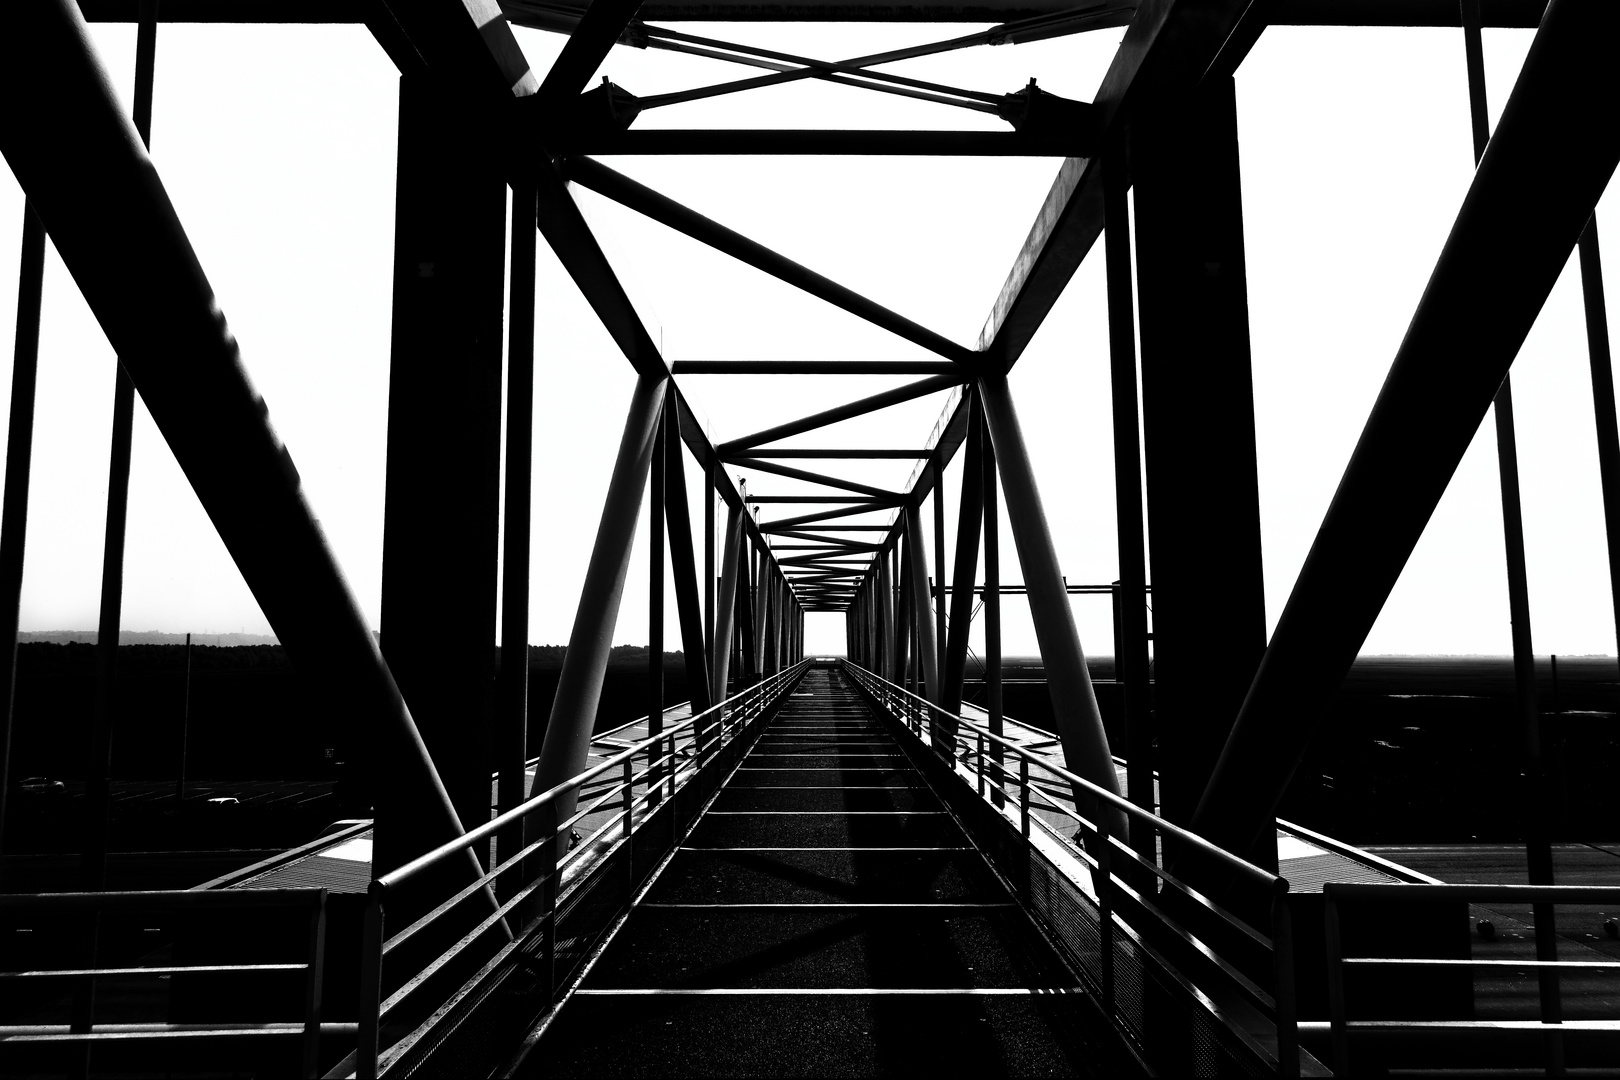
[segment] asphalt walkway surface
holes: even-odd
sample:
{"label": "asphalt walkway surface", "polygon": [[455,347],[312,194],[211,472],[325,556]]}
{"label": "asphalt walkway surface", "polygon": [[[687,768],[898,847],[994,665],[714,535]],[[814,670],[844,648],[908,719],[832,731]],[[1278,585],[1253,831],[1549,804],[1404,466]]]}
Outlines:
{"label": "asphalt walkway surface", "polygon": [[864,701],[836,670],[813,667],[631,912],[524,1063],[526,1076],[875,1076],[900,1074],[1086,1076],[1109,1074],[1107,1041],[1095,1037],[1093,1013],[1067,967],[1041,937]]}

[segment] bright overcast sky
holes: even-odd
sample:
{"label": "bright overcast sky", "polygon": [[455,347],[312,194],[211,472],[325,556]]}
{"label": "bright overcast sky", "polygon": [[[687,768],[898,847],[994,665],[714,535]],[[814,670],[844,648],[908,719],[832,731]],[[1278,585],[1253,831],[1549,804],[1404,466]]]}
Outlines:
{"label": "bright overcast sky", "polygon": [[[335,549],[373,626],[379,609],[398,75],[363,27],[163,27],[159,31],[152,154]],[[1268,617],[1278,615],[1449,229],[1472,172],[1460,30],[1270,29],[1237,75]],[[972,345],[1057,168],[1056,160],[617,158],[607,164],[962,343]],[[1572,259],[1514,369],[1536,652],[1615,653],[1579,276]],[[634,376],[542,241],[538,280],[533,642],[566,643]],[[114,357],[55,254],[47,263],[23,630],[90,628],[96,625]],[[919,349],[576,187],[575,194],[671,358],[926,358]],[[1101,245],[1097,246],[1011,376],[1065,574],[1072,583],[1106,583],[1117,577]],[[1510,647],[1494,437],[1484,425],[1365,647],[1368,652],[1509,653]],[[149,418],[137,408],[123,627],[133,630],[271,632]],[[986,115],[840,87],[803,83],[644,113],[637,127],[1005,127]],[[1036,77],[1046,90],[1089,101],[1122,32],[1115,30],[1039,44],[977,49],[891,66],[906,75],[1000,93]],[[681,382],[717,442],[895,384],[877,377],[683,378]],[[687,26],[680,28],[830,59],[967,33],[973,26]],[[718,61],[617,47],[601,71],[639,96],[748,75]],[[940,394],[788,444],[919,446],[949,402]],[[22,196],[7,169],[0,176],[0,335],[12,339]],[[1532,32],[1485,32],[1492,120],[1509,92]],[[133,27],[92,27],[103,60],[126,99],[133,85]],[[646,552],[636,552],[615,641],[646,642]],[[1075,597],[1083,644],[1094,654],[1112,651],[1108,599]],[[1610,240],[1609,309],[1620,312],[1620,236],[1613,189],[1598,210]],[[1007,601],[1006,651],[1036,651],[1022,600]],[[898,487],[912,463],[888,461],[843,470],[852,479]],[[843,651],[840,616],[812,616],[809,648]],[[562,39],[519,29],[531,65],[543,71]],[[1004,582],[1020,581],[1010,535],[1002,542]],[[960,464],[946,472],[951,539]],[[792,492],[794,481],[758,479],[755,491]],[[671,601],[665,642],[680,642]]]}

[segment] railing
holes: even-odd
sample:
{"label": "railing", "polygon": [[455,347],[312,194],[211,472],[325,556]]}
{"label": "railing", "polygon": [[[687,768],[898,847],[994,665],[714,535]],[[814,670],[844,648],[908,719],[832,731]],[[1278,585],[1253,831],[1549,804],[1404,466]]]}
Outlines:
{"label": "railing", "polygon": [[[268,963],[206,963],[142,966],[135,964],[0,971],[0,982],[46,985],[64,980],[75,983],[75,994],[58,1002],[74,1015],[69,1023],[0,1025],[0,1046],[131,1044],[216,1039],[231,1040],[302,1039],[300,1076],[317,1076],[320,1035],[353,1034],[356,1025],[320,1023],[324,950],[326,889],[286,889],[282,890],[98,892],[0,895],[0,915],[8,922],[42,915],[53,921],[82,915],[88,925],[99,928],[103,915],[141,914],[151,921],[170,914],[193,926],[213,915],[230,914],[237,939],[215,944],[235,954],[264,942],[264,928],[243,923],[239,913],[277,909],[304,916],[305,951],[302,962]],[[248,975],[273,997],[273,981],[302,972],[302,1021],[273,1023],[225,1022],[177,1022],[94,1023],[95,990],[99,981],[160,980],[164,988],[154,997],[171,999],[183,980],[205,978],[211,981]],[[251,1009],[275,1010],[275,1004],[253,999],[254,990],[239,979],[231,985],[231,1005],[239,1006],[251,999]],[[97,928],[79,938],[87,945],[98,938]],[[49,998],[33,998],[48,1005]]]}
{"label": "railing", "polygon": [[[409,1053],[448,1013],[522,953],[524,969],[539,979],[540,1008],[549,1008],[565,978],[558,978],[558,948],[562,882],[587,857],[601,858],[603,845],[622,852],[626,879],[623,906],[649,858],[633,863],[633,853],[660,859],[678,839],[677,793],[719,761],[730,760],[728,750],[795,684],[810,662],[805,660],[643,740],[372,882],[363,924],[359,1037],[353,1071],[364,1080],[382,1075]],[[514,827],[523,829],[525,846],[390,935],[385,918],[390,899],[409,883],[429,884],[451,873],[464,873],[465,851],[487,852],[489,838]],[[478,968],[424,1018],[404,1008],[421,988],[441,973],[457,976],[461,965]],[[429,956],[412,955],[413,972],[385,996],[385,964],[407,941],[454,937],[448,948],[426,945]],[[652,820],[668,817],[669,837],[652,852],[632,852],[630,841]],[[577,824],[591,830],[562,855],[558,850]],[[675,755],[677,739],[689,739],[690,758],[682,762]],[[617,780],[585,793],[584,788],[617,772]],[[583,794],[588,796],[568,814],[560,808]],[[389,1021],[401,1017],[405,1030],[395,1030]],[[623,908],[616,901],[611,918]]]}
{"label": "railing", "polygon": [[[1096,946],[1070,949],[1115,1018],[1139,1029],[1142,1025],[1122,1008],[1115,968],[1127,939],[1191,985],[1194,1007],[1204,1009],[1238,1041],[1282,1075],[1298,1075],[1300,1064],[1287,881],[1247,862],[968,719],[953,714],[847,660],[843,668],[877,705],[901,722],[926,747],[930,731],[955,729],[954,746],[930,749],[949,761],[964,783],[972,783],[980,801],[1017,830],[1027,846],[1034,836],[1056,843],[1088,868],[1097,915]],[[1164,852],[1235,884],[1247,909],[1264,913],[1265,925],[1256,925],[1178,877],[1165,863]],[[1270,1048],[1256,1040],[1246,1019],[1256,1014],[1276,1040]],[[1095,801],[1100,810],[1093,821],[1079,812],[1070,791]],[[1118,836],[1120,822],[1129,824],[1131,844]]]}
{"label": "railing", "polygon": [[[1551,909],[1561,904],[1620,906],[1620,887],[1471,884],[1407,884],[1329,883],[1324,887],[1328,986],[1333,1067],[1337,1075],[1350,1075],[1350,1038],[1353,1033],[1394,1033],[1440,1046],[1450,1056],[1459,1054],[1459,1038],[1483,1038],[1542,1033],[1542,1063],[1550,1075],[1563,1075],[1565,1034],[1620,1037],[1620,1019],[1565,1020],[1562,1015],[1561,973],[1620,974],[1620,961],[1361,956],[1345,957],[1341,930],[1345,904],[1526,904]],[[1529,1019],[1440,1020],[1350,1019],[1345,990],[1346,968],[1398,968],[1431,973],[1442,970],[1494,971],[1501,974],[1534,973],[1540,982],[1537,1017]],[[1612,1003],[1620,984],[1618,979],[1606,995],[1591,995]],[[1620,1049],[1618,1045],[1605,1055],[1611,1065]],[[1358,1012],[1377,1002],[1356,1002]]]}

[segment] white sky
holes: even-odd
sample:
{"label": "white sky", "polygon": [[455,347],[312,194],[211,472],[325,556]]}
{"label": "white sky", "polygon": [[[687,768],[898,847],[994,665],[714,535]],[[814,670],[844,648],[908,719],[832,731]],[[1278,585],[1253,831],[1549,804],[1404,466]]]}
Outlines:
{"label": "white sky", "polygon": [[[397,75],[363,27],[163,27],[159,31],[152,153],[337,554],[374,626],[380,588]],[[1268,617],[1281,610],[1472,175],[1461,34],[1458,30],[1270,29],[1237,75]],[[965,344],[972,345],[1059,163],[1041,160],[616,158],[607,164]],[[1579,280],[1572,260],[1514,368],[1535,645],[1539,653],[1615,653]],[[531,640],[566,643],[634,375],[542,242],[538,283],[538,374]],[[86,629],[96,624],[114,357],[55,254],[47,262],[23,629]],[[672,358],[928,358],[919,349],[576,187],[576,195]],[[1071,582],[1105,583],[1117,577],[1100,243],[1013,372],[1012,382],[1065,573]],[[1368,642],[1366,652],[1508,653],[1510,644],[1493,437],[1484,425]],[[144,410],[138,406],[126,568],[125,629],[269,633],[268,626]],[[987,115],[804,82],[646,113],[637,127],[1006,127]],[[998,93],[1037,77],[1043,89],[1089,101],[1120,36],[1117,30],[1041,44],[984,48],[892,66],[904,74]],[[873,377],[725,379],[692,375],[680,380],[718,442],[903,381]],[[680,28],[829,59],[969,32],[972,27],[684,26]],[[750,74],[720,62],[617,47],[601,71],[642,96]],[[783,444],[919,446],[947,403],[942,394]],[[13,339],[22,196],[7,169],[0,182],[0,335]],[[1485,32],[1493,120],[1506,98],[1532,32]],[[615,640],[646,641],[646,551],[636,552]],[[93,26],[102,58],[126,96],[133,82],[133,27]],[[1112,651],[1108,599],[1074,598],[1087,651]],[[860,466],[791,461],[889,487],[904,484],[910,461]],[[1006,652],[1036,651],[1026,608],[1006,602]],[[843,651],[841,615],[811,616],[809,648]],[[532,66],[543,71],[562,39],[519,29]],[[947,551],[953,543],[960,463],[947,470]],[[1021,581],[1009,533],[1002,542],[1004,582]],[[790,494],[803,486],[760,476],[755,491]],[[1609,309],[1620,310],[1620,266],[1611,257]],[[680,643],[672,598],[664,636],[669,649]],[[1598,210],[1604,224],[1616,221],[1613,189]],[[768,518],[811,509],[771,506]],[[689,491],[702,479],[688,458]]]}

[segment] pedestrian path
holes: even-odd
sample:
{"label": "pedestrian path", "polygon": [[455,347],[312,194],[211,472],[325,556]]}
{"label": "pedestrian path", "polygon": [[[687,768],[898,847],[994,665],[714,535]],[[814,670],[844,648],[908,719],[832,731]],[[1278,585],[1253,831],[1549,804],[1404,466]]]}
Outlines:
{"label": "pedestrian path", "polygon": [[900,747],[838,670],[814,667],[770,724],[667,864],[651,882],[524,1062],[526,1076],[946,1075],[1097,1075],[1117,1072],[1117,1062],[1099,1056],[1112,1041],[1095,1036],[1095,1015],[1072,973],[1023,913]]}

